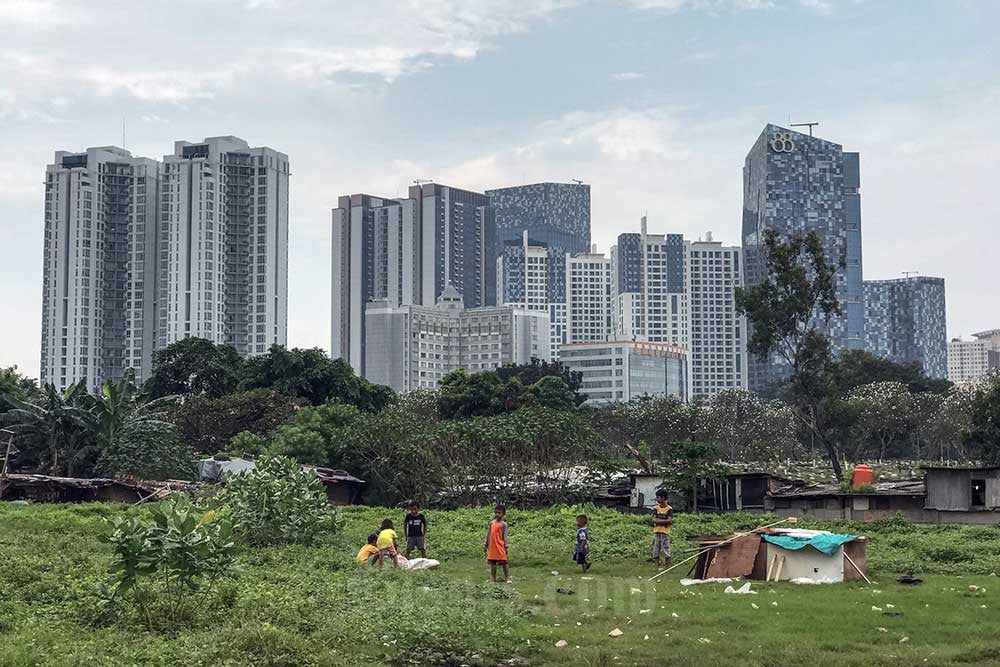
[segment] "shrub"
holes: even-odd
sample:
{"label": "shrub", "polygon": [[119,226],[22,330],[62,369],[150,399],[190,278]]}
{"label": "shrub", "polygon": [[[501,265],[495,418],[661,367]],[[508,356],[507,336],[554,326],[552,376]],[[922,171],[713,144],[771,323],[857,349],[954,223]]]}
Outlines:
{"label": "shrub", "polygon": [[113,577],[113,586],[103,585],[101,590],[105,609],[112,612],[122,595],[130,595],[151,631],[159,622],[170,625],[191,609],[185,605],[198,604],[208,596],[219,579],[236,572],[232,523],[212,512],[204,512],[193,505],[186,495],[176,495],[150,508],[151,522],[135,516],[117,516],[106,520],[107,531],[101,539],[113,547],[111,570]]}
{"label": "shrub", "polygon": [[257,546],[285,543],[311,543],[322,533],[333,533],[338,526],[339,515],[329,506],[325,489],[314,472],[303,470],[299,464],[288,458],[279,456],[265,456],[258,460],[255,467],[228,479],[223,501],[230,511],[237,531],[247,543]]}

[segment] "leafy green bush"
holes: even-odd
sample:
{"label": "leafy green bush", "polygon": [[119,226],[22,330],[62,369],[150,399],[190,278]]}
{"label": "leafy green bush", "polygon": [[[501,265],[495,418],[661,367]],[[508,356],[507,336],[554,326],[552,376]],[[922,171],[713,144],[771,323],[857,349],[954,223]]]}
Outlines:
{"label": "leafy green bush", "polygon": [[230,478],[227,483],[223,501],[233,520],[238,533],[247,543],[257,546],[285,543],[311,543],[321,534],[335,532],[339,524],[339,514],[329,506],[325,489],[314,472],[303,470],[299,464],[289,458],[278,456],[265,456],[258,460],[253,468]]}
{"label": "leafy green bush", "polygon": [[236,572],[232,523],[212,512],[204,512],[193,505],[187,496],[179,494],[152,507],[150,522],[135,516],[115,516],[105,521],[108,529],[101,539],[112,546],[113,554],[110,569],[113,576],[112,587],[102,587],[103,607],[113,612],[122,595],[130,595],[150,630],[161,624],[171,625],[187,611],[187,605],[196,604],[208,596],[219,579]]}

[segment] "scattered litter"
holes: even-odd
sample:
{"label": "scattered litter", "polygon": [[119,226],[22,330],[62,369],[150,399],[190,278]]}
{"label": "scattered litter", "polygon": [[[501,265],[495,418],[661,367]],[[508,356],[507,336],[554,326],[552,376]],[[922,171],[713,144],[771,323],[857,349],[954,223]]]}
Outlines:
{"label": "scattered litter", "polygon": [[883,592],[880,590],[874,589],[873,588],[871,592],[874,594],[880,594]]}
{"label": "scattered litter", "polygon": [[727,586],[724,591],[725,594],[757,594],[757,591],[750,590],[751,585],[750,581],[745,583],[739,589],[735,589],[731,586]]}
{"label": "scattered litter", "polygon": [[702,584],[719,583],[729,583],[735,580],[733,578],[725,577],[714,577],[716,578],[697,579],[685,578],[680,580],[680,584],[683,586],[689,586]]}
{"label": "scattered litter", "polygon": [[585,577],[581,576],[580,579],[582,580],[589,581],[593,579],[593,577]]}
{"label": "scattered litter", "polygon": [[560,624],[555,622],[554,627],[560,627]]}
{"label": "scattered litter", "polygon": [[891,609],[895,608],[896,607],[892,604],[886,603],[884,608]]}
{"label": "scattered litter", "polygon": [[610,637],[619,637],[623,635],[625,633],[618,628],[614,629],[608,633]]}
{"label": "scattered litter", "polygon": [[641,589],[637,588],[630,588],[630,594],[637,594],[642,592]]}
{"label": "scattered litter", "polygon": [[551,571],[551,575],[554,576],[558,576],[559,574],[559,572],[557,571]]}
{"label": "scattered litter", "polygon": [[566,595],[574,595],[575,591],[565,588],[557,588],[555,592]]}
{"label": "scattered litter", "polygon": [[905,615],[900,611],[885,611],[882,615],[896,617]]}
{"label": "scattered litter", "polygon": [[647,634],[645,635],[644,636],[644,640],[649,640],[649,635]]}
{"label": "scattered litter", "polygon": [[759,607],[757,604],[753,603],[751,603],[751,607],[754,609],[759,609]]}
{"label": "scattered litter", "polygon": [[979,607],[984,609],[987,608],[987,605],[984,604]]}
{"label": "scattered litter", "polygon": [[878,607],[873,605],[871,608],[871,611],[876,612],[881,612],[884,610],[880,607]]}
{"label": "scattered litter", "polygon": [[590,602],[590,600],[585,598],[584,600],[583,598],[583,602]]}
{"label": "scattered litter", "polygon": [[876,628],[879,632],[886,633],[888,632],[888,629],[884,627],[878,627]]}
{"label": "scattered litter", "polygon": [[555,643],[556,648],[562,648],[567,646],[568,644],[569,643],[565,640],[560,640]]}
{"label": "scattered litter", "polygon": [[771,604],[771,606],[777,607],[778,605],[777,601],[772,601]]}
{"label": "scattered litter", "polygon": [[582,623],[578,621],[577,623],[576,621],[576,625],[578,626],[582,626]]}
{"label": "scattered litter", "polygon": [[790,579],[790,583],[802,585],[817,585],[834,583],[838,583],[831,579],[815,579],[808,577],[798,577]]}
{"label": "scattered litter", "polygon": [[703,638],[699,638],[698,642],[705,644],[711,643],[711,640],[707,638],[701,637]]}
{"label": "scattered litter", "polygon": [[679,618],[679,615],[677,613],[673,613],[671,614],[672,618]]}
{"label": "scattered litter", "polygon": [[906,574],[901,576],[897,578],[897,582],[901,584],[908,585],[916,585],[922,583],[922,579],[914,577],[911,575]]}
{"label": "scattered litter", "polygon": [[968,589],[971,592],[975,592],[979,590],[979,587],[975,585],[970,585],[969,584]]}
{"label": "scattered litter", "polygon": [[639,612],[639,614],[647,614],[651,612],[651,610],[649,609],[640,609]]}
{"label": "scattered litter", "polygon": [[908,642],[910,638],[907,636],[903,636],[899,641],[899,643],[904,643]]}

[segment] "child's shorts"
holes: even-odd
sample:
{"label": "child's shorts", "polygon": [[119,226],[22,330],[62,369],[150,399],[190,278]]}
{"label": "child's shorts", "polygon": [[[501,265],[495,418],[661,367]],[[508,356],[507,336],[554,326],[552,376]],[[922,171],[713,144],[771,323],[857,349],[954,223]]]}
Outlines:
{"label": "child's shorts", "polygon": [[507,565],[509,560],[490,559],[486,559],[489,564],[501,565]]}
{"label": "child's shorts", "polygon": [[574,553],[573,561],[581,565],[586,564],[589,554],[588,552],[582,552],[578,551]]}
{"label": "child's shorts", "polygon": [[394,560],[397,554],[395,549],[391,547],[383,549],[379,550],[379,556],[383,561],[390,560]]}
{"label": "child's shorts", "polygon": [[426,550],[425,545],[425,536],[409,536],[406,538],[407,544],[407,550],[411,551],[416,548],[422,552]]}

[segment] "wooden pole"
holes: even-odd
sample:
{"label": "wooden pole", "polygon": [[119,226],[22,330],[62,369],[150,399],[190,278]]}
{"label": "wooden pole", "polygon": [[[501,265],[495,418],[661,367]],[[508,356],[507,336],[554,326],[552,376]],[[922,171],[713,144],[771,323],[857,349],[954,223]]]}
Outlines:
{"label": "wooden pole", "polygon": [[776,563],[778,558],[778,554],[774,554],[771,559],[767,568],[765,581],[770,581]]}
{"label": "wooden pole", "polygon": [[0,472],[0,499],[2,499],[7,485],[7,476],[10,453],[12,448],[13,438],[13,433],[9,431],[6,432],[9,433],[7,446],[2,469]]}
{"label": "wooden pole", "polygon": [[754,529],[746,533],[739,533],[728,539],[701,550],[695,554],[665,569],[647,580],[647,582],[652,581],[675,568],[695,558],[716,548],[723,546],[749,534],[788,522],[793,523],[797,522],[797,517],[789,517],[782,520],[763,526]]}
{"label": "wooden pole", "polygon": [[780,581],[780,577],[786,560],[784,555],[781,555],[777,565],[777,568],[774,574],[774,581]]}
{"label": "wooden pole", "polygon": [[845,558],[863,578],[870,586],[872,583],[866,575],[857,565],[845,551],[844,556]]}

